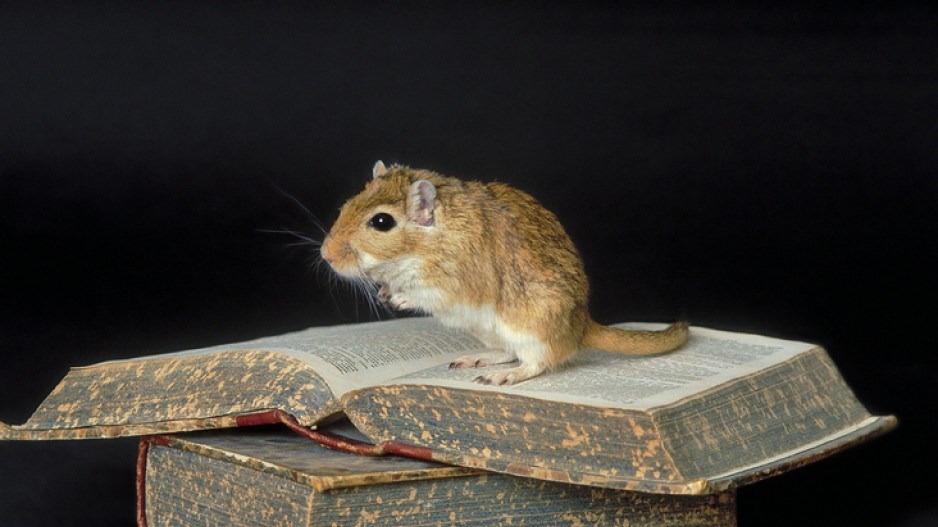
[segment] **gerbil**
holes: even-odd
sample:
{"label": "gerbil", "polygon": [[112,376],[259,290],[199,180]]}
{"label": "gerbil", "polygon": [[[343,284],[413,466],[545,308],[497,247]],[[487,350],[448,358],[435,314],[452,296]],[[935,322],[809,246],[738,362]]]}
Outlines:
{"label": "gerbil", "polygon": [[355,279],[364,279],[380,285],[379,298],[397,309],[412,309],[431,314],[447,326],[466,329],[495,351],[459,358],[450,366],[457,369],[520,361],[519,367],[476,377],[482,384],[509,385],[529,379],[564,363],[583,347],[639,355],[663,353],[681,346],[688,337],[687,323],[676,323],[661,331],[631,331],[602,326],[591,319],[587,308],[588,282],[578,252],[555,216],[527,194],[504,184],[467,181],[394,164],[389,170],[380,160],[373,168],[373,179],[361,193],[347,201],[321,247],[322,258],[340,275]]}

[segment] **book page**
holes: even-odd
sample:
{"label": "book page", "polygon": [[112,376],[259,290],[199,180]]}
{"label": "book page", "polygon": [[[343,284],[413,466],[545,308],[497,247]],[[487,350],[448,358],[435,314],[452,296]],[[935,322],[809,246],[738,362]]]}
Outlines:
{"label": "book page", "polygon": [[[497,391],[548,400],[603,407],[644,410],[669,404],[734,379],[746,376],[815,348],[813,344],[693,327],[689,341],[676,352],[653,356],[632,356],[589,349],[581,351],[572,362],[555,372],[550,372],[513,386],[505,387],[485,386],[472,381],[482,373],[516,367],[517,363],[480,368],[450,370],[446,365],[430,368],[387,381],[383,384],[428,384],[475,390]],[[616,327],[639,329],[662,329],[666,325],[640,324],[620,324]]]}
{"label": "book page", "polygon": [[310,328],[302,331],[248,341],[153,356],[146,358],[165,358],[195,356],[232,350],[263,350],[295,357],[307,364],[323,378],[337,398],[354,389],[379,384],[386,380],[419,370],[439,365],[447,365],[458,356],[485,347],[469,334],[444,327],[434,319],[419,317],[369,323]]}

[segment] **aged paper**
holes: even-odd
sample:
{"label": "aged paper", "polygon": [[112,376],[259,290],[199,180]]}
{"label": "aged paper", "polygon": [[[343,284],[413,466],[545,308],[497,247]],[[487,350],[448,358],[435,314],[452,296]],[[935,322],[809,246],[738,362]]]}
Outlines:
{"label": "aged paper", "polygon": [[187,357],[234,350],[262,350],[298,358],[307,364],[323,378],[337,398],[354,389],[380,384],[391,378],[438,365],[447,365],[457,357],[483,347],[481,343],[466,333],[444,327],[433,318],[418,317],[360,324],[310,328],[302,331],[248,341],[153,356],[147,358]]}
{"label": "aged paper", "polygon": [[[625,409],[643,410],[666,405],[737,378],[741,378],[792,358],[817,347],[806,343],[693,327],[688,343],[676,352],[654,356],[631,356],[594,350],[583,350],[574,362],[555,372],[550,372],[510,387],[483,386],[472,381],[483,372],[512,368],[518,364],[507,364],[485,368],[451,370],[444,364],[383,382],[386,384],[425,384],[467,389],[498,391],[547,400]],[[637,329],[663,329],[665,325],[645,324],[621,324],[616,326]]]}
{"label": "aged paper", "polygon": [[[481,373],[514,367],[510,364],[489,367],[452,370],[447,367],[457,357],[485,349],[482,343],[464,332],[446,328],[433,319],[421,317],[369,323],[311,328],[301,331],[244,342],[154,356],[161,358],[202,355],[227,350],[263,350],[299,358],[323,377],[337,398],[355,389],[384,384],[425,384],[477,390],[502,391],[541,399],[606,407],[644,410],[668,404],[737,378],[746,376],[815,348],[813,344],[693,327],[688,343],[676,352],[655,356],[631,356],[588,349],[581,351],[573,362],[561,369],[509,387],[484,386],[474,381]],[[617,327],[647,330],[664,329],[664,324],[629,323]]]}

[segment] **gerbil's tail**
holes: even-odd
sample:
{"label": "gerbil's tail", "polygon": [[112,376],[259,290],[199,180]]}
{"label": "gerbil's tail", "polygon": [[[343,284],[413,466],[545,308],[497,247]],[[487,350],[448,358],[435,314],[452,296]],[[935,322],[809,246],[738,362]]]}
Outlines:
{"label": "gerbil's tail", "polygon": [[677,322],[660,331],[628,330],[615,328],[599,324],[591,320],[584,337],[583,347],[600,349],[601,350],[633,355],[648,355],[662,353],[674,350],[684,344],[689,337],[689,327],[687,322]]}

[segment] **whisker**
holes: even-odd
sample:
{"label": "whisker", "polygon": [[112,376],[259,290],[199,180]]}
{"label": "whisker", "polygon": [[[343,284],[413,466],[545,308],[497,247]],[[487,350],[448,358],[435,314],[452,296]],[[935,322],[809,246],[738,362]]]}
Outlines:
{"label": "whisker", "polygon": [[[337,310],[341,310],[338,299],[335,293],[339,286],[351,295],[354,306],[356,319],[360,319],[362,315],[360,303],[363,299],[369,320],[382,320],[382,310],[387,314],[393,313],[386,304],[379,303],[377,299],[377,284],[359,269],[352,277],[334,272],[319,251],[315,251],[307,260],[307,269],[315,274],[320,283],[325,280],[330,290],[330,296]],[[269,231],[270,232],[293,235],[304,239],[295,245],[305,245],[310,244],[308,238],[293,231],[287,230]]]}
{"label": "whisker", "polygon": [[323,235],[327,235],[328,233],[321,221],[300,201],[275,184],[272,184],[280,194],[289,199],[306,213],[310,221],[321,231]]}
{"label": "whisker", "polygon": [[358,292],[363,298],[368,309],[369,318],[370,316],[371,318],[374,314],[373,306],[371,304],[371,299],[367,292],[365,283],[361,281],[356,281]]}
{"label": "whisker", "polygon": [[255,229],[256,232],[271,234],[282,234],[291,236],[300,240],[299,242],[285,245],[288,247],[293,246],[300,246],[309,245],[314,247],[318,247],[322,245],[322,241],[319,240],[300,232],[284,228],[285,229]]}
{"label": "whisker", "polygon": [[360,271],[359,270],[357,279],[355,280],[358,291],[363,297],[369,310],[369,314],[375,319],[380,319],[380,314],[379,314],[374,293],[373,282]]}

